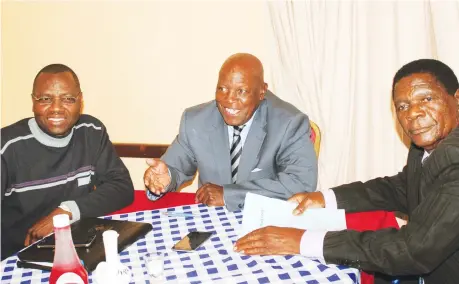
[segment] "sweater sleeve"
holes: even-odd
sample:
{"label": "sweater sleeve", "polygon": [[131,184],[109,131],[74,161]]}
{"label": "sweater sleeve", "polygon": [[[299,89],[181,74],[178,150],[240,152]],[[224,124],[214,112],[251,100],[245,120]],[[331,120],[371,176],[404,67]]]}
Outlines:
{"label": "sweater sleeve", "polygon": [[3,200],[8,183],[8,171],[6,163],[2,154],[1,159],[1,200]]}
{"label": "sweater sleeve", "polygon": [[[114,211],[122,208],[132,203],[134,198],[134,188],[128,170],[115,151],[104,126],[102,126],[102,134],[99,144],[100,145],[95,155],[95,189],[88,194],[80,197],[74,200],[78,208],[81,217],[96,217],[108,214]],[[73,209],[70,205],[66,201],[66,205]]]}

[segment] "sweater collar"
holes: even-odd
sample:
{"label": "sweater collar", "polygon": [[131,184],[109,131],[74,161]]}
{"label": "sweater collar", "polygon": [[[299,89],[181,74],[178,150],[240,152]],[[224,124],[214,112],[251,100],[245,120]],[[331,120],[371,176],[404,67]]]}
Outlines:
{"label": "sweater collar", "polygon": [[66,147],[69,143],[73,135],[73,127],[71,131],[67,136],[58,138],[57,137],[53,137],[45,133],[38,125],[35,119],[36,118],[31,118],[28,122],[29,127],[31,132],[35,139],[39,141],[42,144],[46,146],[60,148]]}

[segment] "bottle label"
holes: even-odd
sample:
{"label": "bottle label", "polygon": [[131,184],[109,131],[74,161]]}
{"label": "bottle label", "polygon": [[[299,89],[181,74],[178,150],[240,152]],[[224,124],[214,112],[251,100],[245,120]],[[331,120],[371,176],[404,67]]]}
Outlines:
{"label": "bottle label", "polygon": [[81,277],[76,274],[72,272],[69,272],[62,274],[58,279],[56,283],[57,284],[84,284],[84,282]]}

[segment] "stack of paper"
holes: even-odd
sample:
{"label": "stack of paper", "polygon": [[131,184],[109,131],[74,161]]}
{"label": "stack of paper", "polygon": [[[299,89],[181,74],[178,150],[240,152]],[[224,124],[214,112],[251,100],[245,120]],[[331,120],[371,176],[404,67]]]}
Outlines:
{"label": "stack of paper", "polygon": [[245,200],[245,204],[243,213],[242,228],[240,237],[254,230],[267,226],[290,227],[309,230],[336,231],[346,229],[345,212],[341,209],[328,209],[324,208],[318,209],[309,209],[299,216],[292,215],[293,210],[296,208],[297,204],[277,199],[267,197],[251,193],[247,193]]}

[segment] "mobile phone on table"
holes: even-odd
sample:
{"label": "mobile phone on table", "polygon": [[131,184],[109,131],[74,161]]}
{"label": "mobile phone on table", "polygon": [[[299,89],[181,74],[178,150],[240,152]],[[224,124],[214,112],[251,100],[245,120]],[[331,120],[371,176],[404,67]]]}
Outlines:
{"label": "mobile phone on table", "polygon": [[[95,240],[96,238],[96,234],[92,234],[86,236],[73,238],[73,242],[75,247],[77,248],[79,247],[83,247],[87,248],[91,246]],[[55,239],[54,234],[47,237],[41,241],[37,243],[37,248],[54,248],[55,246]]]}
{"label": "mobile phone on table", "polygon": [[173,250],[178,251],[193,251],[200,247],[205,241],[209,239],[213,232],[203,232],[193,231],[195,232],[191,232],[175,244],[172,248]]}

